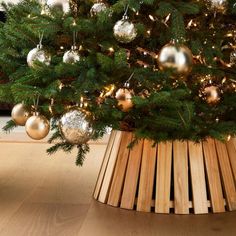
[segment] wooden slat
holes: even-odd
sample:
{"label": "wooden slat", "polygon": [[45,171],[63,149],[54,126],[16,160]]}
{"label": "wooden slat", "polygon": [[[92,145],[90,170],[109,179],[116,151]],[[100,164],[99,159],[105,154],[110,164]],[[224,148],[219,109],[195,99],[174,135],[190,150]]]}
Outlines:
{"label": "wooden slat", "polygon": [[140,165],[142,156],[143,144],[143,140],[141,140],[131,149],[128,163],[123,192],[121,202],[121,208],[129,209],[133,209],[134,207],[135,198],[137,189],[138,180],[140,169]]}
{"label": "wooden slat", "polygon": [[217,155],[214,140],[212,139],[207,139],[209,140],[203,142],[204,156],[206,167],[206,171],[208,179],[208,186],[210,191],[210,195],[211,199],[212,209],[214,213],[223,212],[225,212],[224,202],[222,189],[220,176],[218,164]]}
{"label": "wooden slat", "polygon": [[188,142],[189,152],[190,169],[191,175],[192,188],[193,198],[193,203],[194,213],[197,214],[201,214],[208,213],[208,204],[206,188],[206,184],[204,166],[203,152],[202,147],[202,143],[197,144],[192,142]]}
{"label": "wooden slat", "polygon": [[171,173],[172,153],[172,142],[165,142],[167,143],[162,143],[158,144],[157,164],[156,183],[156,187],[155,208],[155,212],[158,213],[169,213],[170,211],[169,203],[170,201],[171,178]]}
{"label": "wooden slat", "polygon": [[116,135],[116,131],[113,130],[110,135],[110,136],[107,147],[105,153],[104,157],[99,173],[97,181],[95,187],[94,193],[93,195],[95,199],[97,199],[99,195],[101,187],[104,177],[107,166],[111,152],[112,148],[114,144],[114,142]]}
{"label": "wooden slat", "polygon": [[113,145],[109,160],[104,178],[100,192],[98,199],[100,202],[104,203],[107,201],[108,195],[109,190],[115,165],[120,145],[122,131],[117,131]]}
{"label": "wooden slat", "polygon": [[188,163],[187,146],[187,142],[183,142],[175,141],[173,142],[174,154],[174,192],[175,212],[177,214],[189,214],[189,195],[188,186],[189,188],[188,181]]}
{"label": "wooden slat", "polygon": [[227,203],[227,206],[230,211],[235,210],[236,210],[236,192],[234,180],[232,172],[228,155],[227,149],[225,144],[221,142],[216,140],[215,142],[218,156],[218,159],[222,176],[223,184],[224,189]]}
{"label": "wooden slat", "polygon": [[139,191],[138,195],[137,210],[139,211],[150,212],[151,210],[151,206],[154,183],[155,164],[156,160],[156,151],[157,147],[152,147],[152,141],[146,140],[145,139],[143,148],[142,159],[141,168]]}
{"label": "wooden slat", "polygon": [[117,157],[117,161],[114,173],[112,182],[108,199],[108,204],[114,206],[118,206],[121,198],[121,193],[123,186],[126,168],[127,166],[130,149],[128,148],[127,148],[130,143],[132,139],[132,133],[130,132],[122,132],[122,136],[121,140],[120,149]]}
{"label": "wooden slat", "polygon": [[236,146],[235,139],[236,138],[232,139],[226,143],[229,157],[230,159],[231,164],[233,173],[234,175],[234,180],[236,185]]}

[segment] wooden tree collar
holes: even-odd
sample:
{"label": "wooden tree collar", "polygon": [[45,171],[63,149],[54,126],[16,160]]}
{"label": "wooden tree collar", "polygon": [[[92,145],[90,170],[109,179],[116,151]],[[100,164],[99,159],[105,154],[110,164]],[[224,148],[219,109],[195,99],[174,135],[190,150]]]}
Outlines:
{"label": "wooden tree collar", "polygon": [[236,210],[236,140],[233,139],[226,143],[224,143],[211,139],[198,144],[191,142],[184,142],[176,141],[172,142],[160,143],[154,147],[152,142],[148,140],[142,140],[131,149],[126,148],[133,138],[132,132],[116,131],[112,131],[97,181],[94,193],[94,198],[103,203],[117,207],[145,212],[185,214],[195,213],[193,214],[219,213]]}

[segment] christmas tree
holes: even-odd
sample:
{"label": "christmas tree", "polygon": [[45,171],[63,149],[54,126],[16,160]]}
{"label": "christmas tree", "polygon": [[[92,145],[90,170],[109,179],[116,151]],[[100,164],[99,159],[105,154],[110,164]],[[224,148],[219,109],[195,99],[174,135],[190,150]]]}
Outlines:
{"label": "christmas tree", "polygon": [[27,134],[34,139],[44,138],[48,134],[50,127],[53,133],[48,142],[57,142],[47,151],[51,154],[60,149],[70,152],[74,147],[78,148],[77,164],[82,164],[85,155],[89,148],[87,140],[101,138],[106,131],[107,127],[134,132],[136,139],[130,144],[131,148],[139,138],[151,139],[154,143],[170,140],[188,140],[199,141],[208,137],[225,140],[236,133],[236,84],[235,75],[236,51],[235,47],[236,33],[236,5],[234,0],[188,0],[184,1],[136,0],[79,1],[53,0],[45,1],[27,0],[15,5],[3,5],[6,11],[7,19],[6,23],[1,23],[0,32],[0,79],[5,82],[0,84],[0,101],[16,104],[12,112],[12,120],[7,123],[3,130],[8,131],[18,125],[25,125]]}

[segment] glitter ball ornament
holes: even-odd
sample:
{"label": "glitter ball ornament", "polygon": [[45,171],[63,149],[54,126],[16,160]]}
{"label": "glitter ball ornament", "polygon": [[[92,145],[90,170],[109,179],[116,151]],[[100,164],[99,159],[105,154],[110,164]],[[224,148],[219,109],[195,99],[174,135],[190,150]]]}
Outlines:
{"label": "glitter ball ornament", "polygon": [[71,50],[65,52],[65,53],[63,57],[63,61],[64,63],[73,64],[79,61],[80,61],[80,57],[78,52],[76,46],[72,46]]}
{"label": "glitter ball ornament", "polygon": [[40,140],[46,137],[48,134],[50,130],[50,124],[48,120],[45,116],[37,114],[31,116],[27,121],[25,125],[25,129],[28,136],[33,139],[36,140]]}
{"label": "glitter ball ornament", "polygon": [[133,104],[132,99],[133,93],[130,89],[124,88],[120,88],[116,93],[115,99],[116,98],[118,102],[118,106],[120,106],[122,111],[127,112],[133,107]]}
{"label": "glitter ball ornament", "polygon": [[236,63],[236,50],[235,50],[231,52],[230,55],[230,63],[231,65],[235,65]]}
{"label": "glitter ball ornament", "polygon": [[117,40],[118,41],[122,43],[129,43],[133,41],[136,37],[137,35],[137,31],[135,25],[131,22],[129,20],[127,16],[124,16],[122,19],[117,22],[116,23],[113,29],[114,36]]}
{"label": "glitter ball ornament", "polygon": [[209,85],[205,87],[202,92],[203,98],[208,104],[215,104],[219,102],[220,100],[220,92],[218,87],[213,85]]}
{"label": "glitter ball ornament", "polygon": [[207,4],[209,9],[216,12],[220,12],[222,13],[226,12],[227,8],[228,2],[227,0],[207,0]]}
{"label": "glitter ball ornament", "polygon": [[50,54],[45,51],[42,46],[43,45],[37,45],[37,47],[33,49],[28,53],[27,58],[27,62],[29,67],[33,67],[35,66],[35,62],[37,62],[37,61],[45,64],[46,65],[50,65],[51,59],[51,58]]}
{"label": "glitter ball ornament", "polygon": [[102,2],[98,2],[100,3],[95,3],[91,8],[90,13],[92,17],[95,16],[101,12],[107,9],[107,5],[104,3]]}
{"label": "glitter ball ornament", "polygon": [[50,8],[59,10],[65,13],[68,13],[70,10],[69,0],[48,0],[47,2],[47,6],[48,4]]}
{"label": "glitter ball ornament", "polygon": [[59,123],[59,127],[63,136],[69,143],[76,144],[82,144],[88,142],[91,137],[93,133],[93,130],[89,121],[88,122],[88,117],[86,113],[78,109],[71,109],[71,110],[65,113],[61,118]]}
{"label": "glitter ball ornament", "polygon": [[165,69],[173,69],[179,74],[187,74],[191,71],[193,62],[193,58],[191,50],[187,47],[183,45],[175,46],[177,45],[171,44],[166,44],[161,50],[158,57],[158,62],[160,69],[164,70]]}
{"label": "glitter ball ornament", "polygon": [[12,110],[11,115],[12,120],[14,121],[16,125],[24,126],[27,120],[31,115],[31,111],[29,107],[22,103],[18,103],[20,104],[15,105]]}

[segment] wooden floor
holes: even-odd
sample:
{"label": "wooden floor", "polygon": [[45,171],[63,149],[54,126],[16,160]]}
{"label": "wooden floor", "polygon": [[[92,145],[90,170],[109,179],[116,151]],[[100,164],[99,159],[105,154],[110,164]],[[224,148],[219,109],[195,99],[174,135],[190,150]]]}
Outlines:
{"label": "wooden floor", "polygon": [[74,155],[67,156],[63,153],[59,153],[52,157],[48,157],[44,152],[48,145],[43,143],[38,144],[32,143],[9,143],[0,142],[0,236],[127,236],[165,236],[169,235],[173,236],[184,235],[215,235],[230,236],[236,235],[236,213],[229,213],[214,215],[193,216],[163,215],[148,213],[140,213],[132,211],[122,210],[98,203],[91,198],[96,179],[105,149],[106,145],[102,144],[91,145],[91,150],[83,167],[79,168],[74,165]]}

